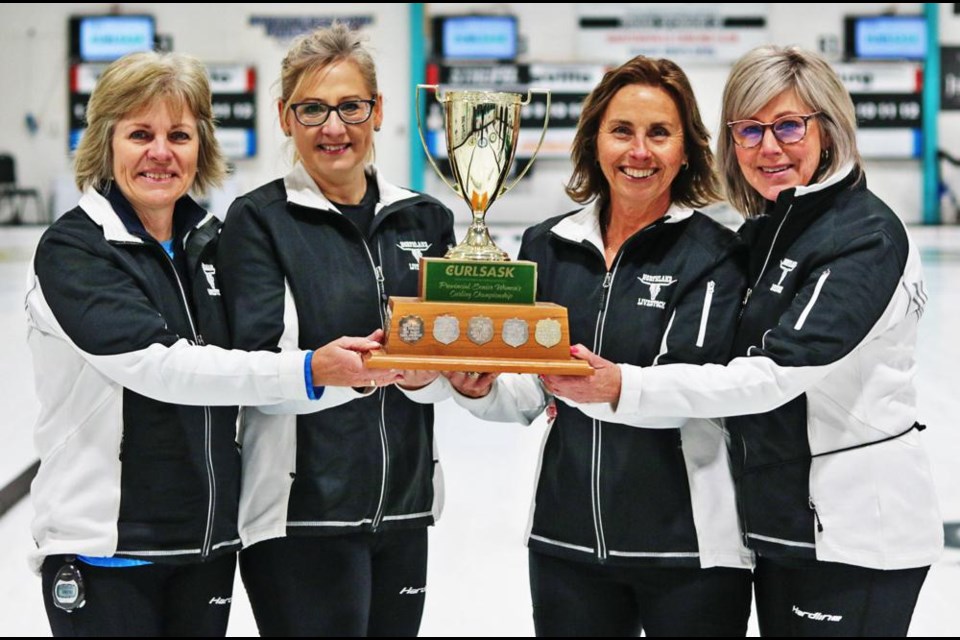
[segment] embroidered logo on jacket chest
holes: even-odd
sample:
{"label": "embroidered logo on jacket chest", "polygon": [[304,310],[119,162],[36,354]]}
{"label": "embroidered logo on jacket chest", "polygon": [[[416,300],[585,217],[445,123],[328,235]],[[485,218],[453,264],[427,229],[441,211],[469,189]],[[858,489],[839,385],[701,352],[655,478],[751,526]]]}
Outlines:
{"label": "embroidered logo on jacket chest", "polygon": [[220,291],[216,284],[215,276],[216,274],[216,268],[211,264],[201,263],[201,267],[208,284],[208,288],[207,291],[210,296],[221,296]]}
{"label": "embroidered logo on jacket chest", "polygon": [[778,282],[771,285],[769,290],[779,294],[783,292],[783,283],[789,273],[793,271],[797,267],[798,263],[795,261],[784,257],[780,262],[779,266],[781,270],[781,274]]}
{"label": "embroidered logo on jacket chest", "polygon": [[401,250],[409,252],[413,258],[413,262],[409,263],[410,270],[419,270],[419,261],[425,251],[429,250],[432,245],[433,244],[425,241],[399,241],[396,246]]}
{"label": "embroidered logo on jacket chest", "polygon": [[649,287],[649,298],[638,298],[637,305],[639,306],[652,307],[660,309],[664,309],[666,305],[665,301],[657,299],[661,291],[664,287],[668,287],[676,283],[677,279],[670,275],[660,275],[644,274],[637,278],[640,282]]}

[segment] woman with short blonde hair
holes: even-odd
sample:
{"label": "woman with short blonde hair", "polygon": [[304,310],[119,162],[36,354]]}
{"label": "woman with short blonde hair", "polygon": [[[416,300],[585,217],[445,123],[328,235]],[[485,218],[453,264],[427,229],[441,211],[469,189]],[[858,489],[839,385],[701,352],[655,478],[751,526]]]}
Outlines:
{"label": "woman with short blonde hair", "polygon": [[223,636],[226,630],[236,564],[240,460],[236,445],[237,405],[300,404],[322,407],[325,399],[311,399],[314,384],[350,388],[382,374],[365,369],[361,354],[380,345],[374,339],[341,338],[315,350],[297,350],[284,354],[231,351],[214,260],[221,223],[188,195],[219,183],[225,167],[213,133],[211,99],[205,71],[198,61],[178,54],[137,53],[108,65],[91,96],[87,130],[77,154],[77,184],[84,190],[78,205],[58,219],[42,236],[36,252],[26,306],[40,412],[35,432],[41,465],[30,491],[36,512],[32,528],[37,547],[30,559],[42,577],[44,605],[54,636]]}
{"label": "woman with short blonde hair", "polygon": [[85,116],[87,125],[76,151],[75,162],[75,181],[79,189],[83,190],[89,187],[105,189],[113,178],[112,165],[113,161],[112,138],[118,121],[128,114],[138,112],[148,105],[166,101],[176,113],[185,108],[196,118],[199,147],[197,170],[192,189],[201,196],[212,187],[219,186],[226,173],[226,163],[215,135],[215,128],[208,75],[203,65],[195,58],[180,54],[164,54],[153,52],[144,52],[129,55],[110,65],[99,79],[97,87],[88,103]]}

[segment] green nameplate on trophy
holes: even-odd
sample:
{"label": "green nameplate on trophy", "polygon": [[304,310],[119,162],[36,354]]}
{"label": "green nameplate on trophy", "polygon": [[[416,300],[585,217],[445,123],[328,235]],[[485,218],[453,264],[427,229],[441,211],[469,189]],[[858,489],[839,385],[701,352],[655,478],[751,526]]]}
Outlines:
{"label": "green nameplate on trophy", "polygon": [[497,262],[466,260],[452,260],[436,258],[422,258],[420,262],[420,291],[423,300],[429,302],[451,302],[517,304],[534,304],[536,291],[536,263],[528,261]]}

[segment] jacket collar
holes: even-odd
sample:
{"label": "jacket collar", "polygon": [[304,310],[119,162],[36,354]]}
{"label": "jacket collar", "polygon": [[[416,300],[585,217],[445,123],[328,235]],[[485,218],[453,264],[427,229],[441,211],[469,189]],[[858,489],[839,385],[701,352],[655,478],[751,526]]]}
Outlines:
{"label": "jacket collar", "polygon": [[[92,187],[87,187],[81,196],[78,205],[94,223],[100,226],[107,241],[112,242],[143,243],[146,236],[143,226],[135,215],[123,215],[117,211],[109,199]],[[175,219],[175,229],[180,228],[190,229],[200,227],[209,222],[214,216],[202,208],[188,196],[183,196],[176,204],[174,215]]]}
{"label": "jacket collar", "polygon": [[[860,173],[852,163],[842,167],[836,172],[820,182],[783,191],[779,195],[776,202],[770,204],[765,214],[749,219],[739,230],[741,238],[754,249],[750,252],[749,274],[752,282],[761,275],[765,265],[771,264],[783,257],[796,240],[815,222],[832,211],[832,204],[837,195],[852,186]],[[861,177],[860,186],[865,189],[865,182]]]}
{"label": "jacket collar", "polygon": [[[339,212],[335,205],[330,202],[318,187],[301,162],[297,162],[291,171],[283,180],[288,202],[307,208]],[[374,165],[368,165],[365,169],[365,173],[368,177],[372,177],[376,180],[380,199],[375,210],[378,214],[382,209],[401,201],[417,197],[419,194],[389,183],[384,179]]]}
{"label": "jacket collar", "polygon": [[[602,254],[604,247],[600,225],[600,206],[599,199],[595,199],[592,203],[578,211],[563,218],[551,228],[551,232],[560,237],[573,242],[580,243],[586,242],[596,247]],[[685,208],[672,203],[661,220],[667,224],[677,223],[690,217],[693,213],[693,209]]]}
{"label": "jacket collar", "polygon": [[823,180],[814,184],[798,186],[792,190],[786,190],[780,195],[789,198],[799,198],[816,194],[827,190],[845,180],[854,170],[854,164],[851,162],[842,166],[834,173],[828,176]]}
{"label": "jacket collar", "polygon": [[114,210],[109,200],[92,187],[87,187],[79,200],[79,206],[93,222],[100,226],[107,241],[142,243],[143,239],[130,232],[120,217]]}

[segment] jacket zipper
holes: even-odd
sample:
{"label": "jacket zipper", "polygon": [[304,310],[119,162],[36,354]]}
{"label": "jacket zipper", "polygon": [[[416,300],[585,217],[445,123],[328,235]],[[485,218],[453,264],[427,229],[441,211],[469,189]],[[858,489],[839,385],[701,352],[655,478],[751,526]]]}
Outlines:
{"label": "jacket zipper", "polygon": [[[384,518],[385,500],[389,470],[389,445],[387,437],[385,421],[385,389],[381,387],[378,391],[380,403],[380,414],[378,427],[381,444],[382,466],[381,471],[380,492],[372,523],[372,528],[375,532]],[[379,238],[377,242],[377,252],[380,259],[380,265],[374,258],[366,236],[351,220],[347,219],[348,223],[355,229],[363,246],[374,274],[377,285],[377,305],[381,329],[386,330],[385,320],[388,298],[385,292],[385,276],[381,265],[383,261],[381,244]],[[374,219],[383,212],[384,207],[374,213]]]}
{"label": "jacket zipper", "polygon": [[[596,554],[598,559],[603,560],[607,559],[608,555],[602,518],[600,479],[601,479],[602,441],[602,421],[593,419],[592,426],[591,500],[597,546]],[[605,274],[602,286],[602,292],[598,310],[593,348],[594,353],[599,353],[602,347],[604,325],[614,278],[623,254],[622,248],[612,268]]]}
{"label": "jacket zipper", "polygon": [[[378,391],[380,403],[379,430],[383,462],[381,473],[380,494],[372,525],[373,530],[377,530],[384,516],[385,506],[385,498],[389,473],[389,444],[387,436],[385,420],[385,403],[386,391],[382,386]],[[381,327],[384,328],[387,297],[385,290],[385,278],[382,266],[382,247],[378,239],[377,246],[377,252],[380,259],[380,264],[376,264],[365,239],[364,244],[374,270],[377,284],[378,298],[378,305]]]}
{"label": "jacket zipper", "polygon": [[788,208],[775,233],[760,273],[757,278],[753,286],[747,288],[744,298],[742,302],[739,316],[742,317],[746,306],[754,289],[758,286],[760,281],[765,273],[771,256],[780,232],[793,207],[792,203]]}
{"label": "jacket zipper", "polygon": [[[602,421],[592,418],[591,506],[597,545],[596,556],[601,561],[606,560],[608,556],[602,519],[602,511],[600,501],[600,484],[602,449]],[[620,247],[612,268],[605,273],[595,326],[595,336],[592,352],[599,354],[602,347],[604,324],[614,278],[627,246],[650,228],[647,228],[632,236]],[[601,260],[605,260],[603,254],[599,252],[595,252]],[[560,237],[563,241],[571,242],[565,238]]]}
{"label": "jacket zipper", "polygon": [[749,526],[745,509],[741,496],[742,490],[740,484],[746,473],[747,448],[746,441],[742,434],[738,434],[742,448],[742,471],[739,478],[734,476],[735,489],[734,494],[740,528],[740,534],[744,546],[749,548]]}
{"label": "jacket zipper", "polygon": [[[752,293],[758,286],[767,269],[774,247],[781,231],[793,207],[792,202],[788,208],[776,231],[772,240],[760,272],[752,287],[748,287],[743,298],[738,318],[742,318]],[[741,487],[735,486],[735,497],[740,525],[741,535],[744,546],[749,547],[749,525],[741,499]],[[742,481],[742,476],[746,474],[747,452],[746,441],[742,434],[737,434],[740,439],[743,452],[743,467],[744,471],[741,475],[741,479],[734,478],[735,485],[739,485]],[[811,500],[811,509],[813,505]]]}
{"label": "jacket zipper", "polygon": [[[207,557],[211,552],[217,489],[212,456],[212,420],[210,406],[204,406],[204,454],[208,483],[208,509],[204,537],[201,552],[201,557]],[[197,345],[205,345],[202,336],[199,332],[192,316],[188,299],[173,261],[161,246],[160,248],[170,267],[178,287],[194,340]]]}

